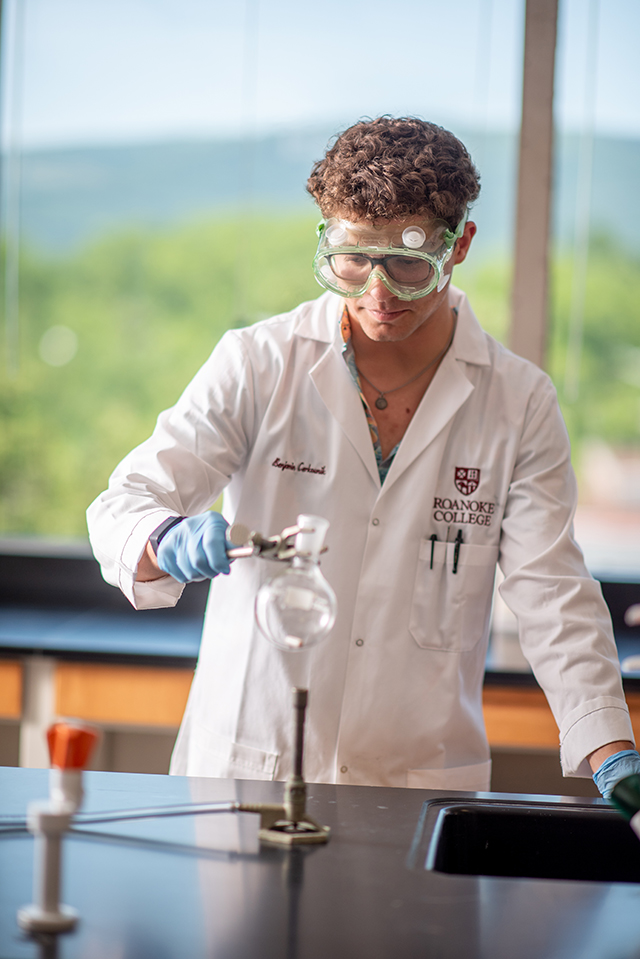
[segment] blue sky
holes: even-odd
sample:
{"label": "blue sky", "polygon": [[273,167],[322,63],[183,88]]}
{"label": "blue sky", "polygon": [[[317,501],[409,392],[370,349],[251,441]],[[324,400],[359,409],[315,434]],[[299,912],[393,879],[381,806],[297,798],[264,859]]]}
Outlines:
{"label": "blue sky", "polygon": [[[421,115],[455,128],[513,129],[519,120],[524,0],[325,0],[241,0],[233,5],[223,0],[5,0],[4,122],[26,146],[120,142],[235,134],[249,131],[347,124],[360,116],[385,113]],[[561,129],[581,130],[592,112],[597,133],[640,137],[640,2],[636,0],[561,0],[556,85],[556,115]],[[596,17],[597,43],[595,60],[588,57],[589,11]],[[24,11],[22,42],[18,3]],[[22,70],[15,50],[23,50]]]}

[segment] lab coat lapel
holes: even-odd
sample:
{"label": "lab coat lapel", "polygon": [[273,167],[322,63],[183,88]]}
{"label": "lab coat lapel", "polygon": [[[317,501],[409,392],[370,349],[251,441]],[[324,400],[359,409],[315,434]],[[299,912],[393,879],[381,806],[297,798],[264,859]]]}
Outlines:
{"label": "lab coat lapel", "polygon": [[310,375],[319,394],[328,410],[341,427],[347,438],[362,460],[376,486],[381,486],[373,446],[361,401],[352,378],[340,350],[340,343],[334,341],[311,370]]}
{"label": "lab coat lapel", "polygon": [[450,303],[459,311],[454,341],[439,367],[403,437],[382,489],[384,494],[395,481],[428,446],[440,435],[475,389],[466,373],[467,365],[486,366],[490,364],[486,336],[472,310],[464,293],[455,287],[450,287]]}
{"label": "lab coat lapel", "polygon": [[385,493],[395,481],[411,464],[441,433],[475,388],[464,373],[465,364],[459,362],[450,351],[445,357],[411,421],[401,442],[382,489]]}

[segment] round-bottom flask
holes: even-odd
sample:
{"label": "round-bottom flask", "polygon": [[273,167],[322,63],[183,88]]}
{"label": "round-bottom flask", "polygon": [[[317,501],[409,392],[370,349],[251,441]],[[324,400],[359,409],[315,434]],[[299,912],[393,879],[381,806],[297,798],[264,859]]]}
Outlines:
{"label": "round-bottom flask", "polygon": [[335,623],[337,608],[335,593],[320,571],[318,559],[329,523],[320,517],[300,515],[298,521],[301,531],[296,538],[296,548],[300,554],[295,557],[291,566],[262,585],[256,597],[255,610],[256,620],[261,631],[271,643],[281,650],[293,651],[311,647],[322,641],[329,633]]}

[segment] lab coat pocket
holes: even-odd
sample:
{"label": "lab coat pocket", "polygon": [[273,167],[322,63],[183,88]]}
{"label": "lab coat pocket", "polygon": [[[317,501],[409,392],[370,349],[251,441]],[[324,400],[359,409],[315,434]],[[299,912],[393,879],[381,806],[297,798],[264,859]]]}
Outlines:
{"label": "lab coat pocket", "polygon": [[273,780],[278,756],[279,755],[256,747],[234,742],[219,735],[197,722],[193,722],[190,733],[188,775],[222,778],[265,780]]}
{"label": "lab coat pocket", "polygon": [[421,542],[410,617],[409,628],[416,643],[422,648],[458,652],[472,649],[482,637],[488,626],[499,547],[461,543],[459,551],[456,570],[454,574],[455,545],[426,539]]}
{"label": "lab coat pocket", "polygon": [[433,769],[410,769],[407,773],[407,787],[412,788],[447,790],[488,791],[490,787],[491,773],[491,760],[486,762],[456,767]]}

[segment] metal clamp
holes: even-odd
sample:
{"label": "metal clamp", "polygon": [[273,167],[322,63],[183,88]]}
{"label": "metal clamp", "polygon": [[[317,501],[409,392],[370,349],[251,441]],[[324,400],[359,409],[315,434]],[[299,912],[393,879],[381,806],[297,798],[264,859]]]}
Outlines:
{"label": "metal clamp", "polygon": [[[234,523],[226,530],[226,537],[230,548],[227,548],[227,556],[232,559],[256,557],[283,562],[288,562],[297,556],[307,556],[308,554],[296,549],[295,538],[300,533],[312,533],[316,531],[312,528],[304,528],[297,525],[285,528],[280,534],[270,537],[264,537],[260,532],[250,531],[246,525],[239,523]],[[326,552],[326,548],[321,551]]]}

